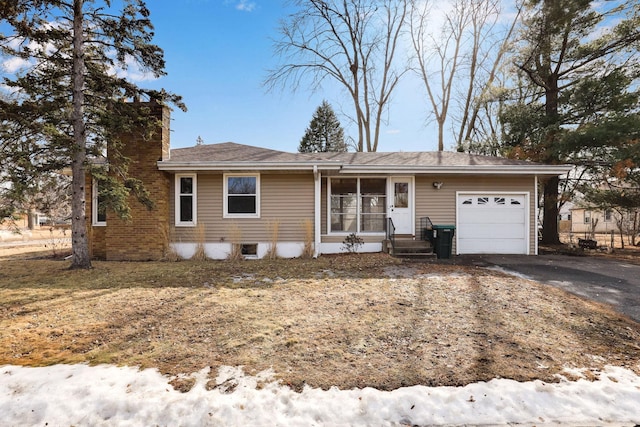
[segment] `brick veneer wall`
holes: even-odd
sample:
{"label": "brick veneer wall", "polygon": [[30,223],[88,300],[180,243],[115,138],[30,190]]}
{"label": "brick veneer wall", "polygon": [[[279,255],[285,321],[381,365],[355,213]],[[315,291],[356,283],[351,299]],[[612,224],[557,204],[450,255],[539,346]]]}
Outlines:
{"label": "brick veneer wall", "polygon": [[[155,205],[150,211],[133,196],[129,196],[130,220],[122,220],[113,212],[107,211],[107,226],[93,226],[90,235],[92,241],[91,246],[93,256],[109,260],[159,260],[165,255],[168,242],[170,183],[170,174],[158,170],[156,161],[168,159],[170,143],[169,136],[170,115],[168,107],[152,102],[140,104],[151,109],[151,113],[161,121],[161,125],[150,139],[143,139],[141,135],[134,134],[123,137],[122,154],[130,159],[129,175],[142,181]],[[88,218],[91,219],[91,186],[87,185]]]}

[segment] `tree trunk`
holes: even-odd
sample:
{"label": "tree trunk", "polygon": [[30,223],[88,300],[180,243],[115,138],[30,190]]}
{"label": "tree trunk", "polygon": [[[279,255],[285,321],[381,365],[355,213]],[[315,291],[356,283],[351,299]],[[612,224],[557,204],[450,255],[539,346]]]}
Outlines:
{"label": "tree trunk", "polygon": [[85,69],[84,56],[83,9],[83,0],[74,0],[73,41],[73,59],[72,82],[73,87],[72,112],[72,118],[74,145],[74,150],[71,167],[72,173],[72,269],[87,269],[91,267],[86,217],[86,173],[85,169],[86,155],[86,132],[83,107],[84,101],[84,73]]}
{"label": "tree trunk", "polygon": [[636,237],[638,233],[638,213],[639,212],[635,211],[631,214],[633,214],[633,227],[631,235],[631,243],[629,243],[633,246],[636,246]]}
{"label": "tree trunk", "polygon": [[[550,37],[549,30],[546,29],[547,37],[544,41],[543,46],[543,58],[544,70],[548,73],[545,79],[545,115],[549,124],[553,124],[549,129],[546,136],[544,151],[545,155],[543,161],[546,164],[559,164],[557,156],[552,148],[556,144],[557,130],[560,122],[558,112],[559,89],[557,72],[552,67],[550,42],[548,37]],[[542,237],[542,242],[546,244],[559,244],[558,222],[559,208],[558,202],[559,184],[559,177],[556,176],[549,179],[544,186],[544,211]],[[548,7],[549,0],[545,0],[545,7]]]}
{"label": "tree trunk", "polygon": [[549,179],[544,185],[543,224],[542,243],[547,244],[559,244],[560,242],[558,230],[558,200],[559,178],[557,175]]}
{"label": "tree trunk", "polygon": [[32,208],[31,207],[28,211],[27,218],[28,228],[29,230],[33,230],[35,229],[36,217],[36,211]]}

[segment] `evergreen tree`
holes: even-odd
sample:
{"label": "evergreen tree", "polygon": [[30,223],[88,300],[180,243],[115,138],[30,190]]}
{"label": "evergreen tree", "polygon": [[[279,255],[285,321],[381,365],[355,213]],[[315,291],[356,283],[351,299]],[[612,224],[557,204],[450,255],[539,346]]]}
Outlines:
{"label": "evergreen tree", "polygon": [[330,104],[325,99],[320,106],[316,109],[309,126],[300,142],[298,151],[302,153],[325,152],[347,152],[347,146],[344,140],[344,132],[342,127]]}
{"label": "evergreen tree", "polygon": [[[594,164],[600,154],[608,152],[609,148],[630,140],[633,129],[624,125],[634,118],[637,96],[634,92],[639,77],[638,44],[640,38],[638,6],[634,1],[622,1],[609,4],[599,4],[586,0],[527,0],[528,16],[525,20],[519,54],[515,63],[534,89],[533,95],[503,109],[501,116],[504,133],[504,143],[510,155],[550,164],[573,163],[584,165]],[[544,202],[543,243],[559,243],[557,223],[558,211],[559,177],[552,177],[544,183]],[[612,21],[617,24],[610,28]]]}
{"label": "evergreen tree", "polygon": [[[0,28],[9,33],[0,35],[0,54],[23,66],[11,73],[4,73],[3,82],[15,95],[9,100],[0,100],[0,127],[2,146],[0,152],[0,177],[13,192],[12,199],[22,197],[22,185],[30,180],[67,168],[72,171],[72,268],[87,268],[91,267],[85,208],[86,171],[102,181],[106,204],[124,218],[128,215],[127,197],[132,193],[147,205],[152,205],[140,180],[127,174],[128,160],[120,154],[120,135],[139,131],[144,138],[158,124],[138,105],[123,100],[146,98],[163,103],[173,103],[184,109],[180,97],[161,91],[143,89],[121,76],[130,66],[136,66],[151,76],[158,77],[164,74],[163,50],[152,43],[153,29],[144,0],[124,0],[121,11],[115,10],[110,0],[17,0],[0,4]],[[107,141],[109,145],[109,157],[118,161],[100,168],[97,161],[106,154]],[[21,170],[19,176],[12,170],[17,164]]]}

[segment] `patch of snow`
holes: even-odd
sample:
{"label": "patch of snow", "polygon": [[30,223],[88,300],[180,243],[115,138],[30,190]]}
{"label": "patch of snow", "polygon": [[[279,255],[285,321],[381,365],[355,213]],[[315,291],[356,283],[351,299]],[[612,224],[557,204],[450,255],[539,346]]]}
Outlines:
{"label": "patch of snow", "polygon": [[[105,426],[171,425],[192,426],[373,426],[489,424],[615,425],[640,423],[640,378],[631,371],[616,367],[608,367],[599,373],[597,381],[591,382],[583,379],[573,382],[563,379],[555,385],[539,381],[522,383],[505,379],[496,379],[460,387],[437,387],[413,386],[386,392],[370,388],[346,390],[332,388],[326,391],[309,387],[297,393],[273,380],[273,371],[265,371],[255,376],[247,376],[239,367],[220,367],[214,382],[221,387],[207,387],[210,377],[208,368],[191,375],[197,382],[188,393],[180,393],[169,384],[170,378],[153,369],[139,370],[134,368],[105,365],[91,367],[81,364],[32,368],[7,365],[0,368],[0,410],[3,425],[37,426],[48,425]],[[576,376],[581,371],[570,371]]]}
{"label": "patch of snow", "polygon": [[524,274],[498,266],[489,266],[491,267],[486,267],[487,270],[497,271],[498,272],[516,277],[527,280],[534,280],[533,278]]}

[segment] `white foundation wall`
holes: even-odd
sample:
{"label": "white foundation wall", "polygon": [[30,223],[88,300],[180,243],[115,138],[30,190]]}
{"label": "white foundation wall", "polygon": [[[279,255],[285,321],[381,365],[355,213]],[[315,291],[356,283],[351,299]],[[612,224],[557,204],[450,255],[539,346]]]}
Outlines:
{"label": "white foundation wall", "polygon": [[[205,243],[204,247],[207,258],[218,260],[222,260],[227,259],[231,251],[231,243]],[[303,252],[304,246],[304,242],[288,242],[277,244],[277,256],[283,258],[296,258],[301,256]],[[172,243],[173,250],[183,259],[189,259],[193,257],[196,251],[197,243]],[[346,252],[343,243],[320,243],[318,254],[337,254]],[[359,253],[373,253],[382,251],[382,243],[365,243],[356,251]],[[272,243],[257,243],[257,254],[256,258],[262,258],[266,256]]]}
{"label": "white foundation wall", "polygon": [[[344,243],[321,243],[319,247],[319,254],[334,254],[343,253],[347,252],[344,247]],[[373,253],[382,251],[382,242],[376,243],[364,243],[358,248],[357,253]]]}
{"label": "white foundation wall", "polygon": [[[206,256],[211,259],[222,260],[227,258],[231,252],[232,243],[205,243],[204,248]],[[294,258],[299,257],[303,254],[304,242],[287,242],[277,244],[277,256],[283,258]],[[181,258],[188,259],[192,258],[196,251],[197,243],[173,243],[172,247]],[[271,243],[259,243],[246,243],[249,244],[257,244],[257,254],[256,258],[262,258],[266,256],[271,246]]]}

